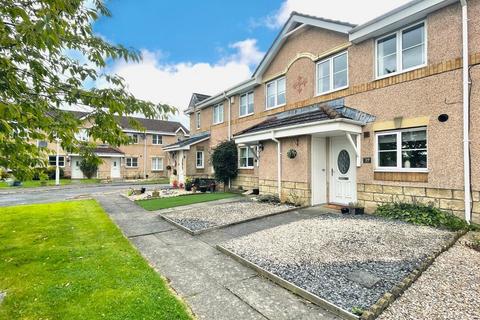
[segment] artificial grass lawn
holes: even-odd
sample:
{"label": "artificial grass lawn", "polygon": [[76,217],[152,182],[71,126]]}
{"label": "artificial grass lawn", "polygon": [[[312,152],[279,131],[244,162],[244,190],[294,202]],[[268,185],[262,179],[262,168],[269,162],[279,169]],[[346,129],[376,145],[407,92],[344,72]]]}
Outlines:
{"label": "artificial grass lawn", "polygon": [[92,200],[48,204],[5,207],[0,209],[0,291],[8,293],[0,307],[0,319],[191,319],[185,307],[169,290],[165,282],[146,262],[124,237],[98,204]]}
{"label": "artificial grass lawn", "polygon": [[139,200],[135,202],[145,209],[150,211],[170,208],[205,202],[218,200],[238,196],[238,194],[217,192],[218,193],[203,193],[162,198],[143,200]]}
{"label": "artificial grass lawn", "polygon": [[[26,180],[28,181],[23,181],[21,186],[18,187],[22,188],[26,188],[43,187],[40,181],[38,180]],[[75,183],[84,184],[88,184],[99,183],[101,179],[81,179],[79,180],[75,180]],[[72,180],[70,179],[60,179],[60,185],[67,185],[72,184]],[[0,188],[10,188],[11,186],[6,182],[0,182]],[[55,184],[55,180],[47,180],[47,186],[54,186]],[[14,188],[19,188],[17,187],[11,187]]]}

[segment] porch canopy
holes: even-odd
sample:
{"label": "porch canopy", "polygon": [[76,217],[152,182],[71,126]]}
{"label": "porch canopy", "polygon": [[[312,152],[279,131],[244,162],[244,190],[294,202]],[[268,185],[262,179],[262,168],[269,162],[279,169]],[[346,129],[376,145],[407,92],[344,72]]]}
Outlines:
{"label": "porch canopy", "polygon": [[362,126],[375,120],[375,117],[367,113],[345,106],[342,98],[331,102],[319,104],[292,110],[277,114],[254,126],[240,132],[234,136],[235,143],[242,145],[255,145],[262,141],[304,135],[327,136],[338,136],[347,134],[348,137],[351,134],[358,135],[362,133]]}
{"label": "porch canopy", "polygon": [[184,150],[190,150],[191,146],[204,141],[208,140],[210,137],[210,132],[204,132],[193,135],[189,138],[185,139],[169,145],[163,147],[163,150],[169,152]]}

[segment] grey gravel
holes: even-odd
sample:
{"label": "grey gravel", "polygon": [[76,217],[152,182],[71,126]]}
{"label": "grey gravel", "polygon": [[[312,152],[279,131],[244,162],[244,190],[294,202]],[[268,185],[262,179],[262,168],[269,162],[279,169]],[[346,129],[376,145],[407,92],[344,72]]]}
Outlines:
{"label": "grey gravel", "polygon": [[480,319],[480,252],[467,247],[458,241],[453,247],[439,256],[435,261],[403,295],[388,308],[384,312],[378,319],[385,320],[399,320],[442,319],[471,320]]}
{"label": "grey gravel", "polygon": [[[264,230],[226,242],[222,246],[276,275],[349,311],[354,307],[369,308],[387,291],[409,274],[419,263],[453,237],[454,233],[427,227],[416,226],[401,222],[382,219],[370,216],[344,216],[331,214],[300,221]],[[358,279],[352,279],[352,273],[362,274],[376,280],[367,284]]]}
{"label": "grey gravel", "polygon": [[215,227],[223,226],[254,218],[260,217],[284,211],[294,207],[286,205],[277,205],[247,201],[237,201],[237,202],[203,205],[199,207],[167,212],[160,214],[193,231],[199,231]]}

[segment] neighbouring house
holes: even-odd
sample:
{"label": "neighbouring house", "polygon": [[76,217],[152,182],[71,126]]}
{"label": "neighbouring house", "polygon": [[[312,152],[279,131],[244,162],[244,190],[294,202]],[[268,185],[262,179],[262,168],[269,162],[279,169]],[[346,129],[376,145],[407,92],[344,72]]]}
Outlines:
{"label": "neighbouring house", "polygon": [[[171,173],[167,171],[168,161],[165,151],[161,147],[189,138],[189,130],[177,122],[152,119],[135,118],[145,130],[140,131],[133,128],[126,116],[119,119],[119,124],[124,132],[132,138],[133,143],[115,148],[108,145],[99,144],[94,151],[97,156],[101,158],[102,162],[97,171],[96,177],[102,179],[135,179],[169,177]],[[82,159],[79,155],[66,152],[59,148],[59,166],[64,169],[65,175],[74,179],[83,179],[84,175],[80,167]],[[54,152],[49,155],[49,166],[56,166],[56,144],[38,140],[38,146],[46,146]],[[80,141],[91,141],[88,132],[89,125],[87,119],[75,137]],[[70,111],[81,120],[87,118],[88,112]]]}
{"label": "neighbouring house", "polygon": [[261,194],[278,194],[282,200],[296,199],[307,205],[331,203],[344,205],[358,201],[371,212],[378,204],[395,201],[421,201],[448,210],[469,220],[480,222],[480,49],[480,0],[461,1],[445,0],[415,0],[364,24],[358,25],[295,13],[291,15],[250,79],[212,96],[194,94],[186,113],[190,118],[191,138],[165,147],[181,166],[183,175],[212,175],[209,158],[212,149],[221,141],[233,138],[238,145],[240,173],[231,185],[245,189],[259,188]]}

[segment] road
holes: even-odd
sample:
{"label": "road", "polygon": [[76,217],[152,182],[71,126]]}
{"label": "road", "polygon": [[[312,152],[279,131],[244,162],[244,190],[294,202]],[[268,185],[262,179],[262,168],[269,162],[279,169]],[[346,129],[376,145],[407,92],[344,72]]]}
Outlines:
{"label": "road", "polygon": [[[34,203],[44,203],[70,200],[97,195],[117,194],[132,187],[136,188],[140,188],[140,185],[135,186],[129,185],[94,185],[90,186],[80,186],[77,188],[70,187],[66,188],[59,187],[58,189],[45,188],[43,191],[42,188],[15,189],[16,193],[0,193],[0,206],[9,206]],[[147,190],[150,190],[156,187],[166,186],[164,185],[146,185]]]}

